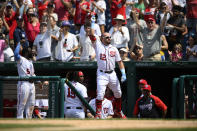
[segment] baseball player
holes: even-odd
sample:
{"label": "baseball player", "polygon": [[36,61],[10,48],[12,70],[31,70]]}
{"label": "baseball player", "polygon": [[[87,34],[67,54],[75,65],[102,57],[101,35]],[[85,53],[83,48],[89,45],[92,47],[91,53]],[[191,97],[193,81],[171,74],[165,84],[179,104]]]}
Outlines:
{"label": "baseball player", "polygon": [[104,33],[101,37],[102,43],[100,40],[98,36],[94,35],[93,31],[90,36],[89,36],[95,49],[97,61],[98,68],[97,69],[97,89],[96,108],[96,114],[95,118],[99,119],[100,117],[101,119],[102,101],[104,100],[104,96],[105,92],[107,86],[113,91],[115,99],[116,105],[116,110],[113,112],[116,114],[121,118],[123,118],[123,115],[121,111],[121,96],[122,94],[119,81],[115,71],[114,70],[115,66],[115,62],[118,62],[119,67],[122,74],[121,80],[122,82],[126,81],[126,75],[125,71],[124,64],[121,59],[120,56],[119,52],[116,47],[115,47],[110,44],[111,42],[111,37],[109,33]]}
{"label": "baseball player", "polygon": [[48,105],[48,99],[36,99],[35,107],[34,112],[34,116],[37,118],[43,119],[47,117],[47,112],[49,103]]}
{"label": "baseball player", "polygon": [[[27,118],[32,118],[33,108],[34,110],[35,98],[35,86],[33,82],[25,81],[19,81],[17,87],[17,117],[18,119],[22,119],[24,118],[23,115],[25,109],[26,117]],[[34,67],[31,60],[32,56],[29,49],[27,48],[22,49],[22,56],[19,54],[21,46],[20,42],[19,42],[16,47],[14,53],[15,59],[17,62],[18,75],[21,76],[31,76],[35,75],[34,72]]]}
{"label": "baseball player", "polygon": [[[85,112],[84,108],[85,109],[81,101],[71,89],[66,83],[65,86],[65,96],[64,113],[66,118],[77,118],[84,119],[85,117]],[[87,90],[85,86],[80,83],[79,84],[80,79],[79,77],[81,73],[80,71],[76,71],[72,72],[68,72],[67,77],[71,82],[72,84],[81,95],[82,97],[86,98],[88,97],[87,92]]]}
{"label": "baseball player", "polygon": [[135,118],[136,117],[139,116],[141,118],[157,118],[161,117],[159,115],[158,109],[162,111],[162,117],[164,118],[166,116],[167,110],[167,106],[156,96],[150,94],[151,90],[151,86],[149,85],[143,85],[142,89],[143,97],[141,97],[137,100],[135,105],[133,114]]}

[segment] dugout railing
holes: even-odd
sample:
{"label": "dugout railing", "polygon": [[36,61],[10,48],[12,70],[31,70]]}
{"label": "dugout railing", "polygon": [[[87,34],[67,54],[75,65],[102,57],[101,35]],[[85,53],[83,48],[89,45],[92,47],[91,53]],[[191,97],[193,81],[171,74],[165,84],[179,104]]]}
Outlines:
{"label": "dugout railing", "polygon": [[49,118],[64,118],[64,100],[65,96],[64,92],[64,86],[65,82],[82,102],[87,109],[89,109],[92,114],[95,115],[95,111],[92,108],[88,103],[80,94],[75,88],[70,81],[66,78],[65,79],[60,77],[61,76],[36,76],[28,77],[10,76],[0,76],[0,117],[4,116],[3,115],[3,89],[2,82],[5,81],[49,81],[49,97],[48,95],[49,103],[49,109],[47,112],[48,115],[46,116]]}
{"label": "dugout railing", "polygon": [[190,118],[197,118],[197,75],[181,75],[180,77],[176,78],[173,79],[172,88],[172,118],[185,118],[183,119]]}

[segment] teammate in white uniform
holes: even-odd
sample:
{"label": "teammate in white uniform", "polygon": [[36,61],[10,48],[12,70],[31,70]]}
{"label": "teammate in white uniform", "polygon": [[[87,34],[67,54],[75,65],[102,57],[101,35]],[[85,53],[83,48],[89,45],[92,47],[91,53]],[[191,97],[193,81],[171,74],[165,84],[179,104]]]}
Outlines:
{"label": "teammate in white uniform", "polygon": [[115,71],[114,70],[115,66],[115,62],[118,62],[118,64],[122,74],[121,80],[122,82],[126,81],[126,76],[125,71],[124,64],[121,59],[120,56],[119,52],[116,47],[115,47],[110,44],[111,42],[111,37],[109,33],[104,33],[101,38],[102,39],[102,43],[97,35],[96,37],[92,31],[92,34],[89,36],[92,41],[94,47],[96,52],[97,63],[98,67],[97,72],[97,89],[96,108],[96,114],[95,118],[101,118],[102,100],[103,102],[105,91],[107,86],[113,91],[115,98],[117,108],[116,109],[114,112],[116,114],[121,118],[123,118],[123,114],[121,112],[121,96],[122,94],[119,81]]}
{"label": "teammate in white uniform", "polygon": [[[64,113],[66,118],[78,118],[83,119],[85,118],[85,114],[84,107],[81,101],[71,89],[66,83],[65,86],[65,98],[64,109]],[[87,92],[87,90],[85,86],[80,83],[79,82],[79,71],[73,71],[75,72],[70,72],[67,74],[67,78],[71,81],[72,84],[81,95],[82,97],[86,98],[88,97]]]}
{"label": "teammate in white uniform", "polygon": [[[25,109],[26,117],[27,118],[32,118],[33,108],[34,110],[35,98],[35,86],[33,82],[23,81],[19,81],[17,87],[17,117],[18,119],[22,119],[24,118],[23,115]],[[33,76],[34,74],[34,67],[31,60],[29,59],[32,57],[30,51],[27,49],[23,49],[22,52],[22,56],[20,55],[19,54],[21,46],[19,42],[14,52],[15,58],[15,59],[17,62],[18,75],[21,76]]]}

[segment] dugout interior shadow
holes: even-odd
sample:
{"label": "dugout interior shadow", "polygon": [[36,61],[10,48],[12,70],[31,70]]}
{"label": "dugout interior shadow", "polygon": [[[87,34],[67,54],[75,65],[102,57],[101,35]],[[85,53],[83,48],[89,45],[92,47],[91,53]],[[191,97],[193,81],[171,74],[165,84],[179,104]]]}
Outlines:
{"label": "dugout interior shadow", "polygon": [[138,84],[139,79],[143,78],[147,80],[148,84],[150,84],[152,88],[152,94],[157,96],[166,104],[168,108],[167,113],[167,118],[171,118],[171,113],[172,105],[171,100],[172,102],[172,84],[173,78],[178,77],[182,75],[196,75],[197,69],[197,68],[176,68],[172,68],[168,67],[164,68],[154,68],[146,67],[140,68],[142,67],[136,67],[136,82],[137,94],[136,101],[140,94],[141,94],[139,90],[138,89],[137,82]]}

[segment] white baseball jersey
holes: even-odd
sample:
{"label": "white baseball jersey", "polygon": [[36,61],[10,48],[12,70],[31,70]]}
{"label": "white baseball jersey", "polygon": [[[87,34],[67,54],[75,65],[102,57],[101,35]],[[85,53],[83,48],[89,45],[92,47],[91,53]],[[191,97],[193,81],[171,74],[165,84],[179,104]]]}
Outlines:
{"label": "white baseball jersey", "polygon": [[48,99],[36,99],[35,107],[36,106],[39,108],[39,112],[42,117],[46,117],[47,116],[47,112],[45,110],[45,112],[41,110],[42,108],[47,107],[48,107],[49,103],[48,105]]}
{"label": "white baseball jersey", "polygon": [[120,55],[119,52],[116,47],[112,46],[111,44],[107,46],[106,46],[103,44],[101,42],[98,37],[99,36],[95,36],[97,37],[97,39],[96,43],[94,47],[95,47],[97,62],[98,69],[100,70],[107,71],[114,70],[115,66],[115,62],[117,61],[121,61]]}
{"label": "white baseball jersey", "polygon": [[[67,61],[71,60],[74,55],[73,52],[70,52],[66,50],[70,50],[77,46],[78,46],[78,41],[76,37],[77,36],[71,33],[68,33],[68,35],[64,37],[63,37],[61,41],[58,41],[57,50],[56,49],[57,53],[56,51],[57,55],[56,53],[56,59],[63,61]],[[63,34],[62,36],[64,36]]]}
{"label": "white baseball jersey", "polygon": [[[26,118],[32,118],[33,108],[35,104],[35,87],[34,83],[31,83],[27,81],[19,81],[17,87],[17,118],[23,119],[23,113],[25,109],[26,114]],[[33,76],[34,74],[34,68],[32,62],[21,56],[20,55],[20,59],[17,62],[18,75],[21,76]]]}
{"label": "white baseball jersey", "polygon": [[35,39],[34,42],[33,46],[34,44],[37,48],[37,58],[36,56],[37,60],[38,60],[42,58],[50,57],[51,55],[51,30],[46,29],[48,30],[43,34],[38,34]]}
{"label": "white baseball jersey", "polygon": [[[102,108],[101,115],[101,119],[105,119],[109,116],[110,116],[114,115],[112,103],[111,101],[105,98],[104,99],[102,102]],[[94,110],[96,111],[96,100],[95,102],[96,99],[95,98],[93,99],[89,102],[90,105],[93,109]],[[90,112],[89,109],[88,112]]]}

